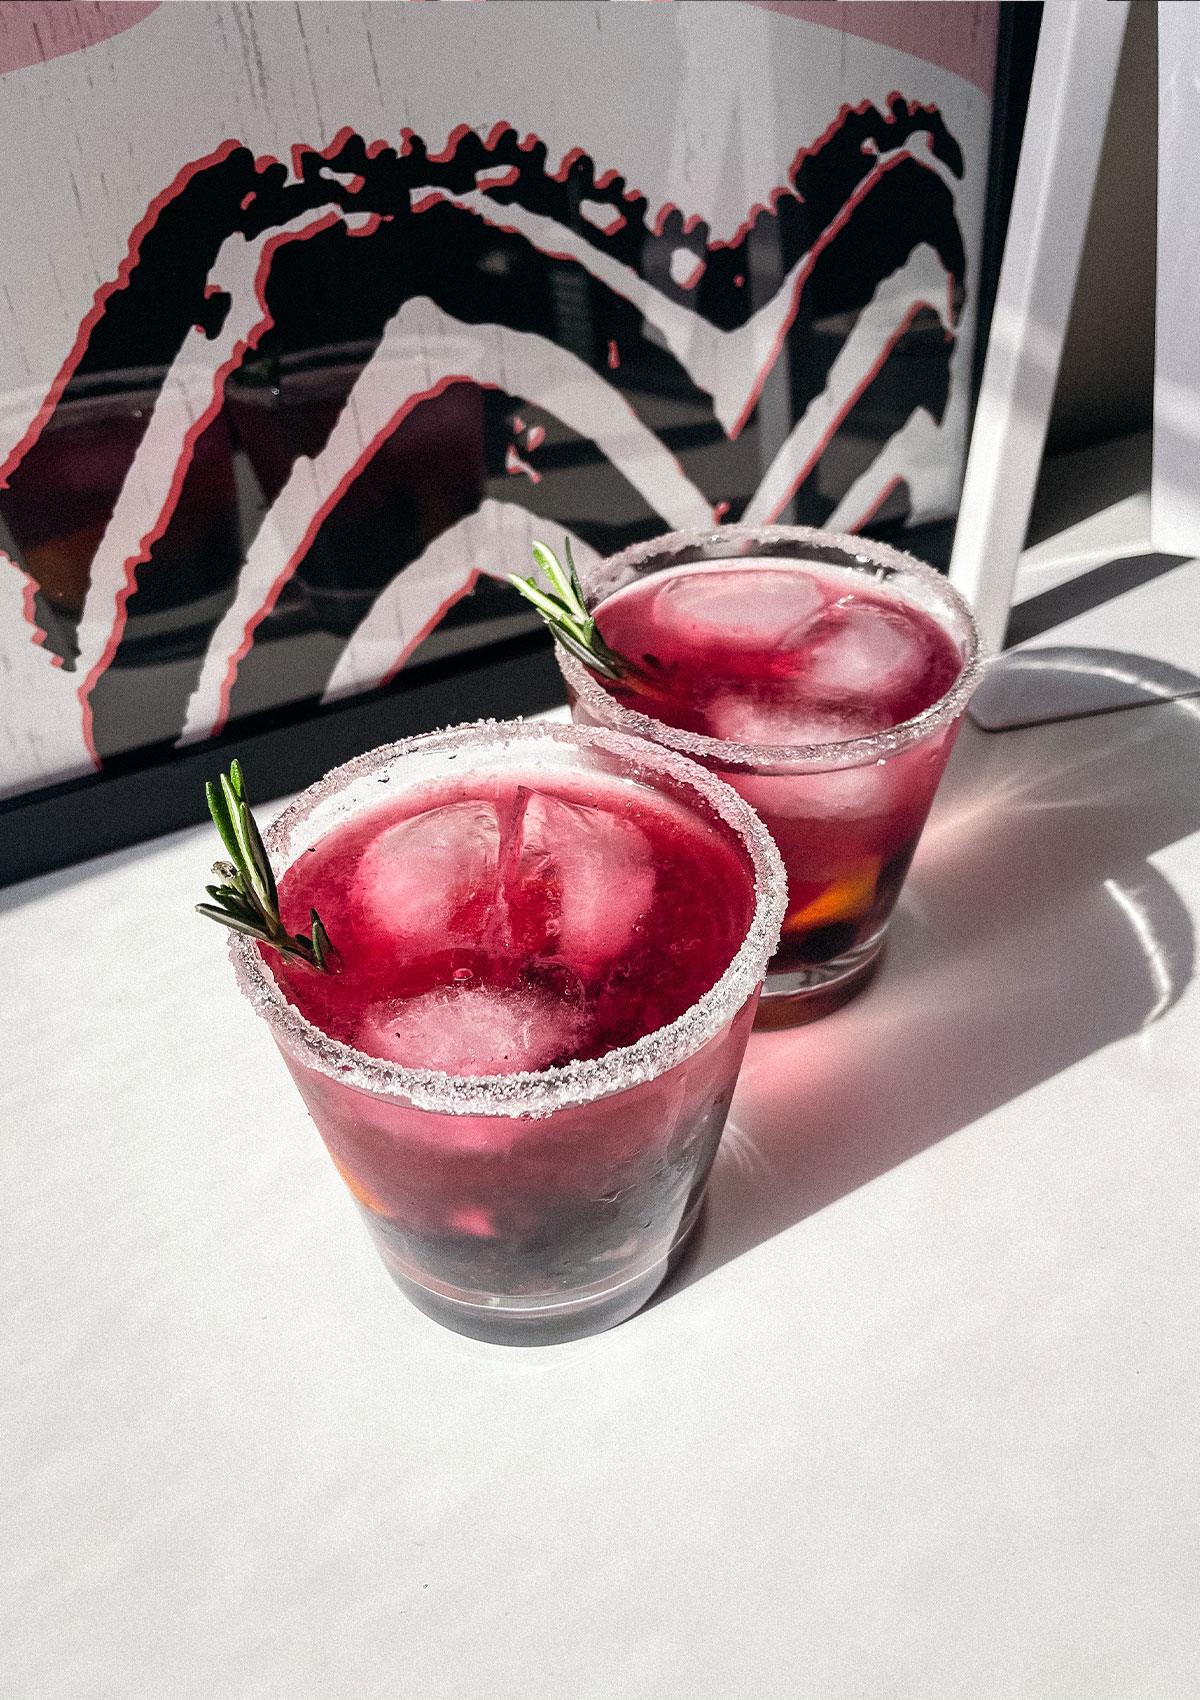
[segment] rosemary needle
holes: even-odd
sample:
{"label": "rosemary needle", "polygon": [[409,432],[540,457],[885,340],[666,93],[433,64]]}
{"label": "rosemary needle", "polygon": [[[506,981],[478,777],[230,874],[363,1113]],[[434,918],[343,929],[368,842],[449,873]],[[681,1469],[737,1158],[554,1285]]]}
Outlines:
{"label": "rosemary needle", "polygon": [[221,773],[218,784],[206,783],[208,809],[231,860],[214,863],[212,871],[223,883],[205,887],[213,902],[196,905],[198,912],[230,929],[259,940],[277,950],[281,956],[302,962],[320,972],[333,972],[339,964],[337,954],[315,909],[311,910],[311,936],[287,933],[279,913],[277,887],[260,833],[248,802],[239,762],[233,760],[228,775]]}
{"label": "rosemary needle", "polygon": [[536,541],[532,547],[534,560],[551,587],[549,591],[542,588],[533,576],[523,578],[515,574],[507,574],[507,581],[538,610],[558,642],[589,670],[610,681],[636,690],[649,682],[644,669],[606,644],[585,604],[581,584],[573,560],[569,539],[564,539],[565,568],[550,548]]}

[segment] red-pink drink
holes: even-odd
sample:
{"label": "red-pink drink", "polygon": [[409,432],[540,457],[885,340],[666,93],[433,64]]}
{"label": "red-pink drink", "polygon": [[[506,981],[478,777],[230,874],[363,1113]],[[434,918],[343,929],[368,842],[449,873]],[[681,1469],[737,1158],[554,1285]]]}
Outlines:
{"label": "red-pink drink", "polygon": [[[787,870],[790,904],[766,989],[786,996],[823,990],[873,963],[959,726],[968,695],[974,645],[969,617],[943,579],[904,556],[853,539],[861,561],[839,541],[776,527],[742,535],[734,528],[686,549],[687,534],[656,540],[603,564],[586,586],[604,642],[643,670],[629,685],[600,680],[568,658],[564,664],[577,719],[615,723],[686,751],[717,770],[754,806],[776,840]],[[769,553],[736,558],[739,537],[771,540]]]}
{"label": "red-pink drink", "polygon": [[529,770],[447,779],[413,789],[333,831],[293,864],[280,881],[281,917],[292,932],[305,928],[311,908],[337,918],[336,939],[344,967],[335,975],[317,975],[302,964],[281,964],[276,971],[290,1000],[323,1032],[374,1056],[458,1075],[510,1074],[600,1057],[674,1021],[717,982],[745,937],[754,909],[754,886],[734,840],[674,800],[597,773],[542,776]]}
{"label": "red-pink drink", "polygon": [[782,912],[782,870],[771,895],[772,846],[737,798],[686,762],[617,735],[521,724],[434,735],[361,758],[314,787],[268,833],[268,847],[289,864],[279,878],[281,916],[297,932],[317,908],[343,961],[330,977],[238,939],[243,984],[264,1014],[335,1162],[361,1206],[387,1266],[417,1303],[452,1326],[493,1339],[558,1338],[608,1325],[637,1309],[662,1278],[672,1249],[692,1225],[728,1108],[770,946],[771,911]]}

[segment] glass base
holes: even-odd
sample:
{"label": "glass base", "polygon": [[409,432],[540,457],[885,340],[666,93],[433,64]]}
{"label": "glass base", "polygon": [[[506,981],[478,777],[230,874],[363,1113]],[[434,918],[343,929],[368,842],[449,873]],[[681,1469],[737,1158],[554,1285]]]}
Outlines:
{"label": "glass base", "polygon": [[767,972],[754,1024],[756,1030],[786,1028],[818,1020],[840,1008],[864,990],[873,978],[881,962],[886,942],[886,925],[869,940],[838,957],[810,968],[778,973]]}
{"label": "glass base", "polygon": [[702,1199],[694,1201],[666,1254],[636,1274],[599,1287],[586,1288],[551,1301],[544,1294],[526,1299],[508,1295],[494,1295],[481,1302],[480,1294],[464,1294],[444,1285],[435,1288],[414,1280],[376,1236],[376,1246],[396,1285],[417,1308],[436,1322],[456,1332],[494,1344],[510,1346],[536,1346],[562,1343],[603,1332],[629,1319],[645,1305],[677,1265],[701,1212]]}

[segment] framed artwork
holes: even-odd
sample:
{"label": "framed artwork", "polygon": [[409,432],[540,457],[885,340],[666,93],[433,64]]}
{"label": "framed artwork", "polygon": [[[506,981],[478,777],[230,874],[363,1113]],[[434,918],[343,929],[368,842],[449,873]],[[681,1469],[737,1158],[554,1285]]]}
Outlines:
{"label": "framed artwork", "polygon": [[1155,548],[1192,557],[1200,555],[1200,355],[1195,330],[1200,299],[1200,189],[1187,153],[1200,105],[1200,20],[1188,6],[1159,6],[1159,50],[1158,220],[1153,457],[1150,530]]}
{"label": "framed artwork", "polygon": [[531,540],[569,537],[583,559],[673,527],[781,519],[921,537],[956,514],[971,419],[976,350],[998,215],[995,89],[1008,113],[1012,15],[1040,9],[932,0],[845,4],[699,0],[654,6],[559,0],[534,5],[126,3],[0,4],[0,115],[9,167],[0,183],[0,815],[0,880],[11,880],[201,818],[202,779],[239,754],[261,797],[295,787],[358,748],[453,719],[536,710],[562,698],[547,639],[504,575],[527,569]]}

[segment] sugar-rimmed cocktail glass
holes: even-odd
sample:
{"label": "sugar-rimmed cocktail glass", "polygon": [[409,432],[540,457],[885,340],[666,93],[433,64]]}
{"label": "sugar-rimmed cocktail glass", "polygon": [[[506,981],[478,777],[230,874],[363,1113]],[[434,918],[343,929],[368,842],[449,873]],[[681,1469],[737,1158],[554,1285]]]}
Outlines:
{"label": "sugar-rimmed cocktail glass", "polygon": [[[388,745],[336,769],[287,808],[264,835],[280,874],[327,835],[398,792],[452,777],[463,784],[506,770],[544,776],[593,774],[627,787],[632,818],[657,797],[681,805],[734,849],[746,882],[748,927],[716,983],[675,1020],[593,1060],[513,1074],[454,1074],[387,1061],[329,1036],[306,1019],[282,990],[273,955],[241,935],[230,942],[239,984],[268,1025],[331,1156],[362,1210],[386,1266],[409,1297],[432,1317],[460,1331],[502,1343],[543,1343],[598,1331],[629,1317],[654,1292],[696,1220],[784,909],[785,881],[777,850],[751,809],[724,783],[679,755],[607,730],[518,722],[486,722]],[[324,915],[336,942],[336,916]]]}
{"label": "sugar-rimmed cocktail glass", "polygon": [[758,812],[780,849],[788,876],[790,898],[779,949],[770,965],[759,1009],[759,1025],[784,1025],[822,1015],[844,1003],[869,981],[881,956],[889,920],[981,668],[979,636],[969,607],[941,574],[905,553],[867,539],[801,527],[722,527],[709,532],[675,532],[640,543],[581,572],[587,608],[601,616],[605,603],[655,574],[724,564],[746,572],[746,597],[753,598],[755,570],[792,565],[867,583],[872,593],[895,598],[931,618],[951,640],[961,665],[949,688],[915,716],[865,736],[815,743],[739,742],[681,728],[655,716],[654,693],[622,699],[559,645],[557,650],[576,724],[606,725],[684,753],[727,780]]}

